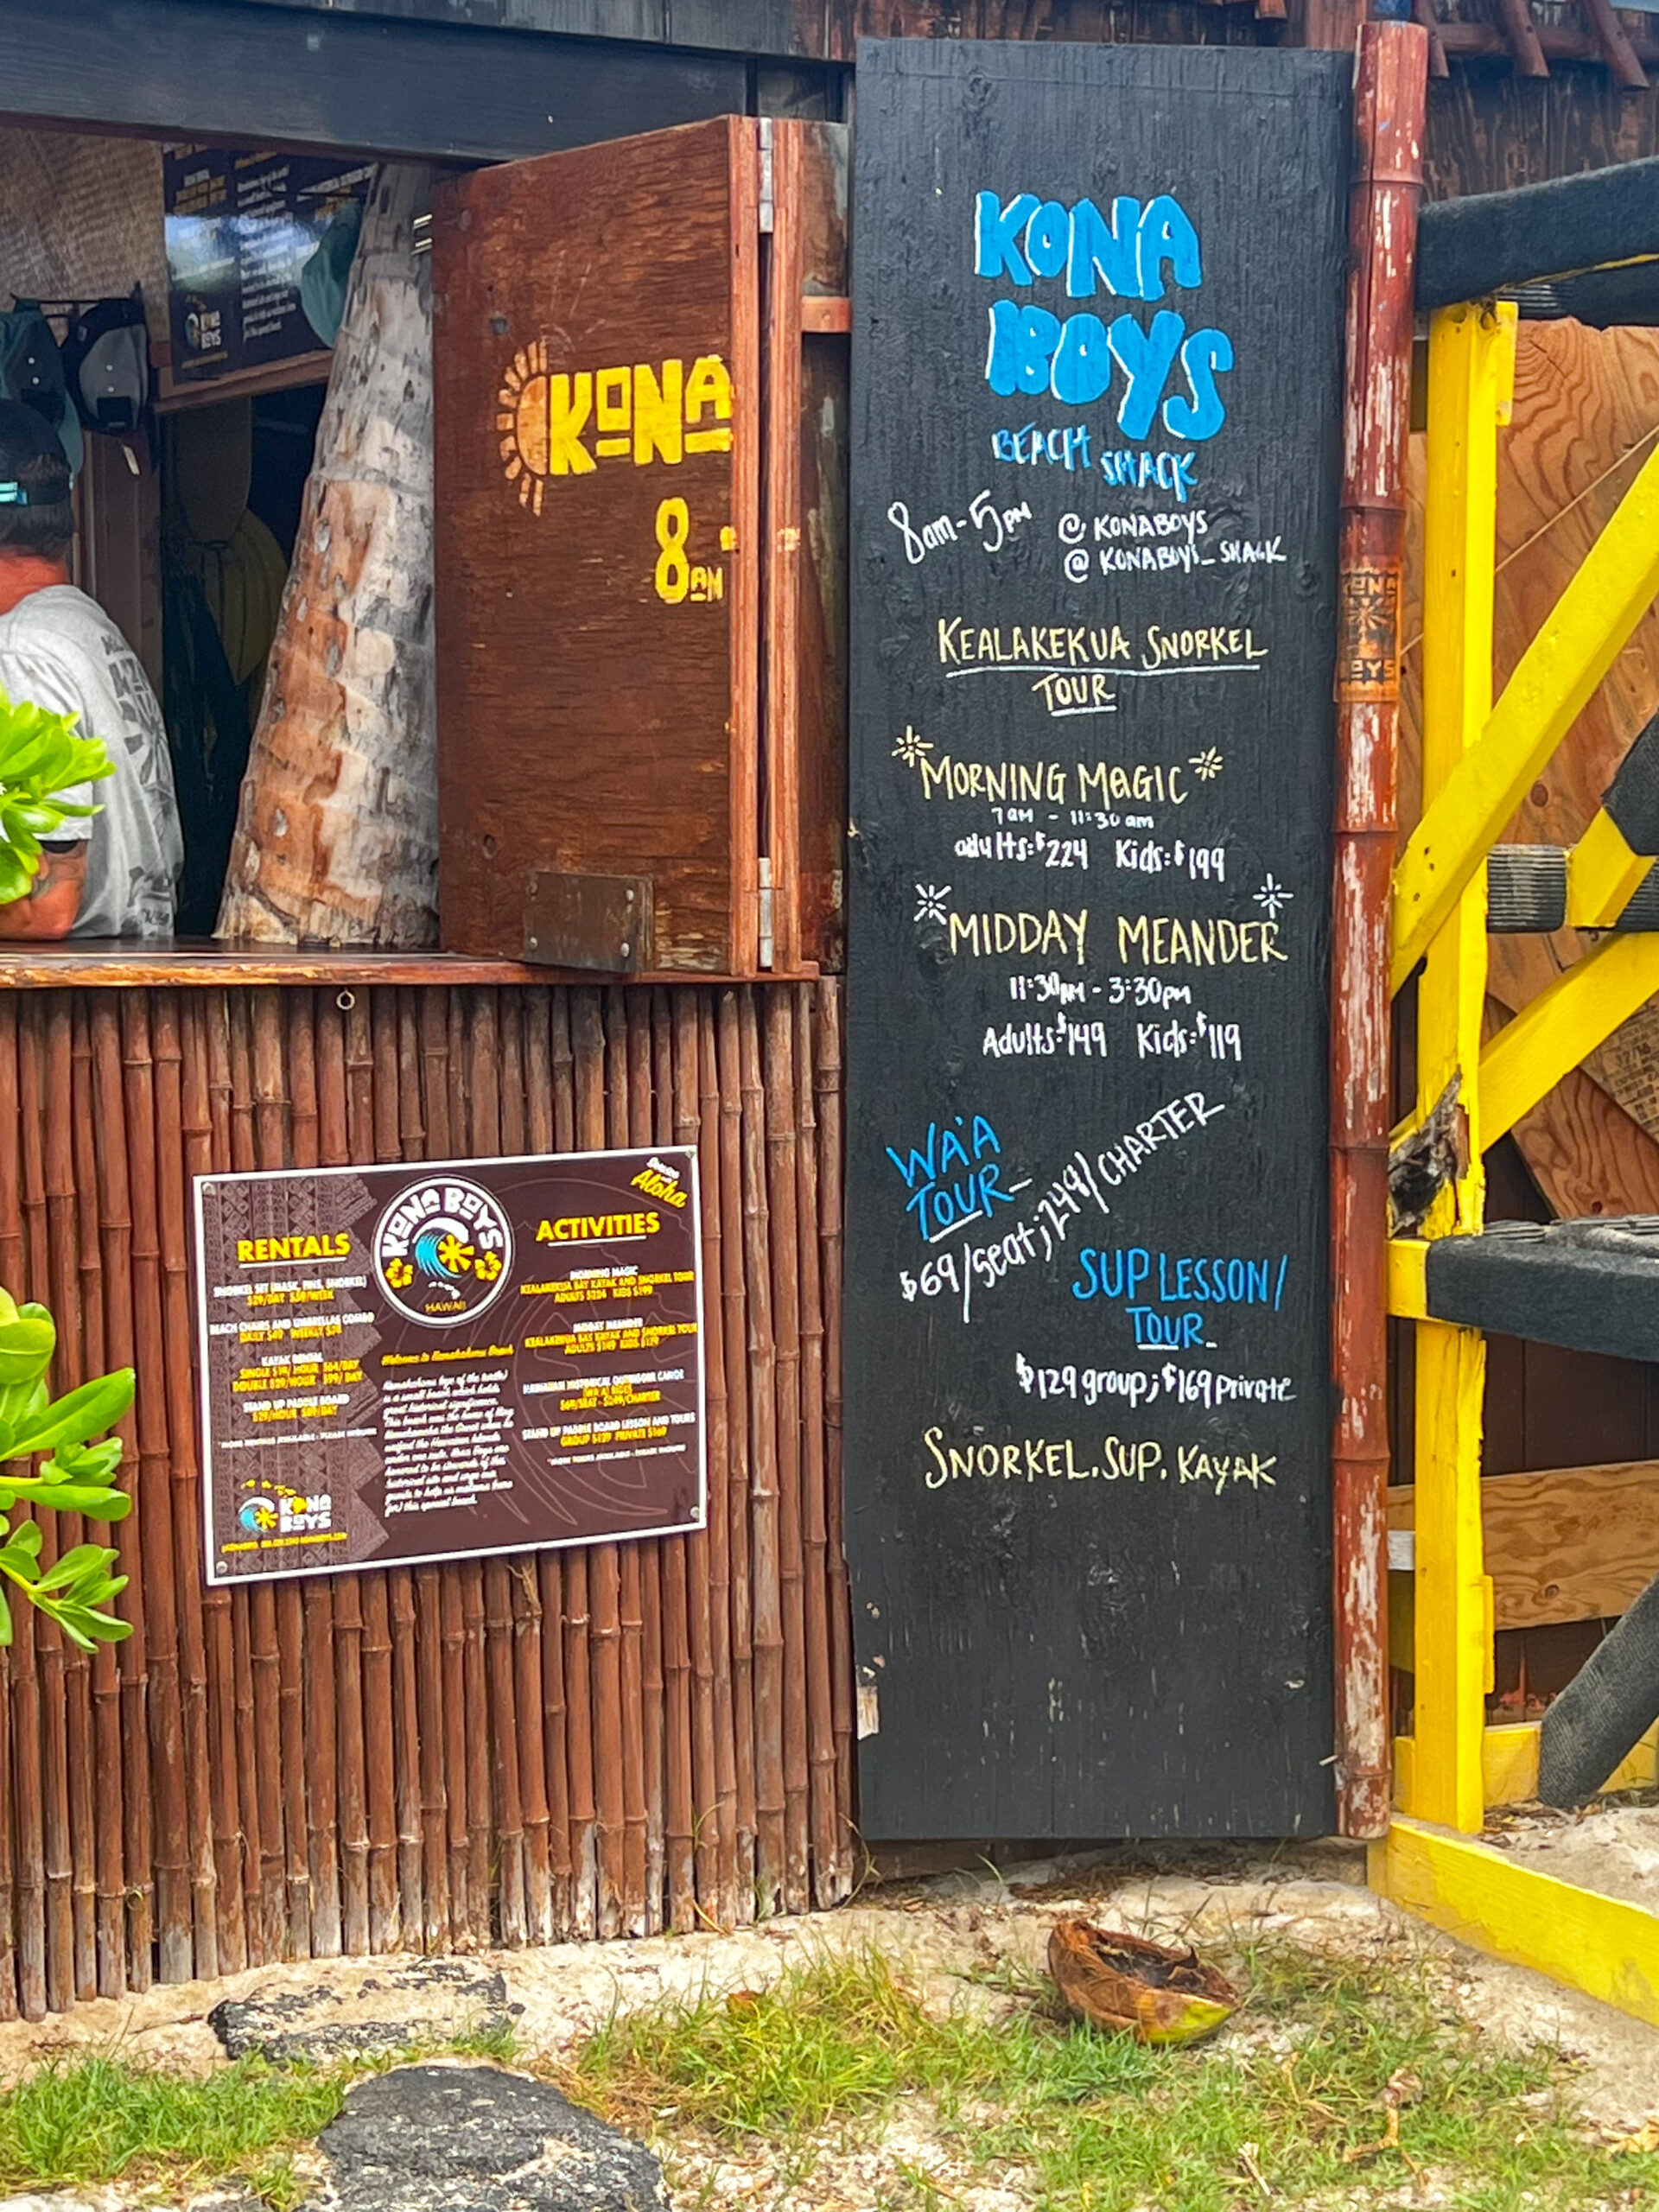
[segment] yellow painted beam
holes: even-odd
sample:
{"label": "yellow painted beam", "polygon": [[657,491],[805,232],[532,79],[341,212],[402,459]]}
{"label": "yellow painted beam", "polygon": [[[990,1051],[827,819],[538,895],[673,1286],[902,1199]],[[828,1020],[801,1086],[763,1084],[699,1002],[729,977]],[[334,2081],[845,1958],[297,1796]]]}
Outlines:
{"label": "yellow painted beam", "polygon": [[[1391,986],[1396,992],[1406,981],[1538,774],[1597,688],[1659,591],[1659,448],[1656,448],[1524,653],[1467,760],[1426,810],[1395,871]],[[1433,442],[1433,402],[1430,398],[1430,452]]]}
{"label": "yellow painted beam", "polygon": [[1482,1765],[1485,1699],[1492,1681],[1491,1586],[1484,1573],[1479,1487],[1485,1344],[1479,1332],[1430,1321],[1419,1324],[1415,1333],[1417,1497],[1414,1551],[1414,1732],[1418,1751],[1408,1811],[1468,1834],[1479,1832],[1485,1804]]}
{"label": "yellow painted beam", "polygon": [[[1488,1807],[1522,1804],[1536,1798],[1539,1727],[1536,1722],[1497,1725],[1484,1729],[1482,1748],[1483,1792]],[[1652,1787],[1659,1773],[1655,1731],[1649,1730],[1602,1786],[1608,1792]],[[1403,1808],[1414,1786],[1415,1743],[1410,1736],[1396,1737],[1393,1748],[1395,1804]],[[1391,1575],[1389,1586],[1408,1581],[1404,1575]]]}
{"label": "yellow painted beam", "polygon": [[1408,1820],[1396,1818],[1384,1840],[1370,1847],[1370,1880],[1373,1890],[1481,1951],[1534,1968],[1650,2024],[1659,2025],[1659,1917],[1638,1907],[1573,1886],[1476,1841]]}
{"label": "yellow painted beam", "polygon": [[[1417,1325],[1414,1432],[1417,1471],[1413,1814],[1458,1829],[1478,1832],[1484,1813],[1480,1748],[1491,1648],[1488,1589],[1484,1574],[1479,1490],[1485,1345],[1480,1332],[1423,1319]],[[1497,490],[1497,427],[1512,377],[1514,318],[1490,305],[1471,304],[1438,312],[1431,321],[1424,558],[1422,790],[1428,807],[1456,783],[1486,721],[1491,702]],[[1424,1119],[1455,1078],[1468,1124],[1470,1166],[1437,1196],[1424,1224],[1427,1237],[1479,1230],[1484,1190],[1478,1084],[1487,958],[1484,865],[1478,865],[1428,938],[1417,1001],[1417,1118]]]}
{"label": "yellow painted beam", "polygon": [[1569,925],[1585,928],[1605,928],[1616,923],[1653,865],[1653,855],[1636,854],[1605,808],[1599,810],[1567,858],[1567,919]]}
{"label": "yellow painted beam", "polygon": [[[1422,785],[1425,806],[1433,805],[1464,770],[1490,710],[1496,545],[1497,417],[1512,381],[1515,317],[1487,302],[1440,310],[1431,322],[1424,539]],[[1472,1079],[1480,1062],[1487,961],[1484,872],[1447,910],[1430,943],[1417,1001],[1416,1120],[1422,1122],[1455,1079],[1469,1127],[1470,1167],[1456,1186],[1440,1192],[1425,1224],[1427,1236],[1478,1227],[1484,1199],[1484,1172]]]}
{"label": "yellow painted beam", "polygon": [[1659,990],[1659,934],[1634,933],[1608,938],[1573,964],[1492,1038],[1480,1058],[1478,1086],[1480,1103],[1479,1142],[1484,1147],[1493,1144]]}
{"label": "yellow painted beam", "polygon": [[1427,1319],[1426,1263],[1428,1248],[1426,1239],[1390,1238],[1388,1248],[1388,1312],[1397,1318]]}
{"label": "yellow painted beam", "polygon": [[1535,1799],[1537,1789],[1539,1729],[1536,1724],[1487,1727],[1483,1740],[1482,1762],[1484,1790],[1488,1805],[1511,1805]]}

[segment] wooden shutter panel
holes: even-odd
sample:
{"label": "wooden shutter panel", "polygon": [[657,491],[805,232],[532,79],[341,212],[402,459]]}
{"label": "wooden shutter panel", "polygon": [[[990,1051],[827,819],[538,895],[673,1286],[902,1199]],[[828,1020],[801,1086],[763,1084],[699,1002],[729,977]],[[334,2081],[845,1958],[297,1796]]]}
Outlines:
{"label": "wooden shutter panel", "polygon": [[845,210],[845,135],[838,126],[731,118],[475,172],[438,188],[433,221],[441,925],[448,949],[622,973],[808,973],[838,960],[843,772],[844,376]]}
{"label": "wooden shutter panel", "polygon": [[476,172],[441,189],[433,223],[441,816],[440,899],[444,944],[457,950],[606,969],[752,973],[757,941],[758,167],[752,124],[725,119]]}

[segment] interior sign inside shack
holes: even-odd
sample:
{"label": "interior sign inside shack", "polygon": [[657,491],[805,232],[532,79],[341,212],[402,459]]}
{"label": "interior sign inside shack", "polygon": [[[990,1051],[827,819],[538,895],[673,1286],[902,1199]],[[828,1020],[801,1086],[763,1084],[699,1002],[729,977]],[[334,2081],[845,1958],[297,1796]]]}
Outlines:
{"label": "interior sign inside shack", "polygon": [[205,1452],[207,1572],[215,1584],[696,1529],[703,1524],[705,1478],[699,1211],[695,1151],[671,1147],[538,1158],[215,1175],[196,1182],[196,1281]]}

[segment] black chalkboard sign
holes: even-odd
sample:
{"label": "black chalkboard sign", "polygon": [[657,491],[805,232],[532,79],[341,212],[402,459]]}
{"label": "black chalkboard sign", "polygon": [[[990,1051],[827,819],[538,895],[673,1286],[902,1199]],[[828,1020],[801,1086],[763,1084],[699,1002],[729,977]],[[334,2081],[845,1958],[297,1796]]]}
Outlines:
{"label": "black chalkboard sign", "polygon": [[861,45],[855,188],[853,689],[846,1485],[860,1686],[861,1824],[872,1837],[1309,1834],[1332,1823],[1326,1140],[1328,901],[1349,60],[1307,52],[894,41]]}

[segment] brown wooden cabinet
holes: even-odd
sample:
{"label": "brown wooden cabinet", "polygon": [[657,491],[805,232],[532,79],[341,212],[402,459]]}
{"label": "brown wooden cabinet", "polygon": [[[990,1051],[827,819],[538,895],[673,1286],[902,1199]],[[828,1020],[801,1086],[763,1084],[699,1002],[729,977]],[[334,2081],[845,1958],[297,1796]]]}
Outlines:
{"label": "brown wooden cabinet", "polygon": [[734,117],[475,172],[439,187],[433,220],[442,933],[447,949],[620,973],[801,974],[840,963],[844,720],[846,151],[840,125]]}

